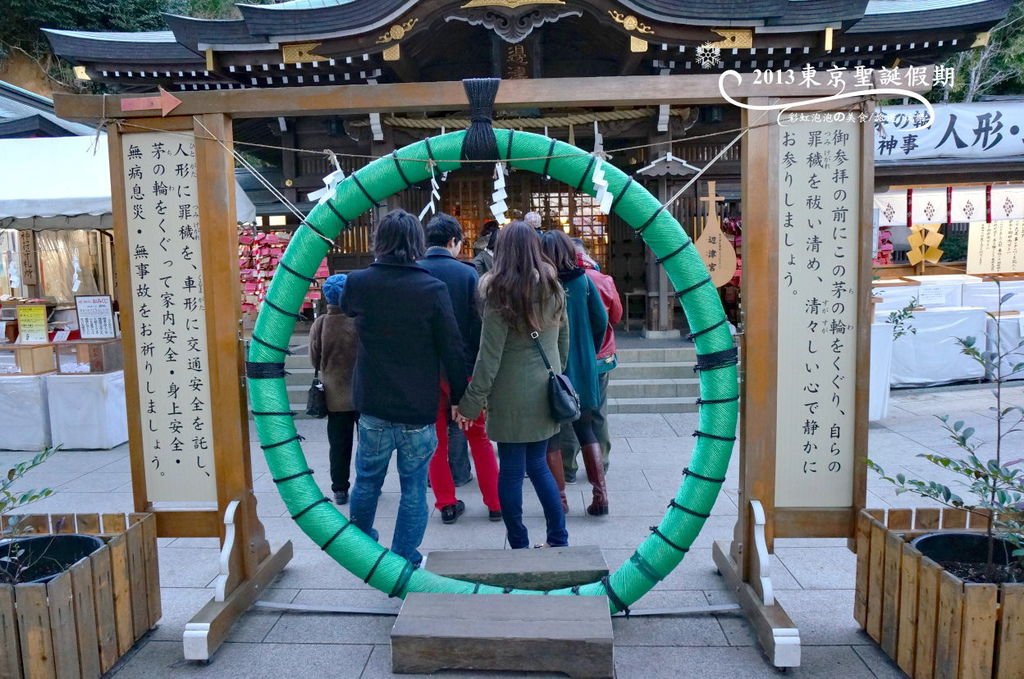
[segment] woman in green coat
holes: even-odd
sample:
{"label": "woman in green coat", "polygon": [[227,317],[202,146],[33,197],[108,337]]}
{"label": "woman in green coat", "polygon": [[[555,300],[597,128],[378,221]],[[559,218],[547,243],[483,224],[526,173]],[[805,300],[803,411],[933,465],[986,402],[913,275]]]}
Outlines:
{"label": "woman in green coat", "polygon": [[498,444],[499,466],[498,491],[510,547],[514,549],[529,547],[528,532],[522,521],[522,490],[524,474],[528,475],[541,502],[546,520],[546,545],[563,546],[569,543],[558,488],[546,462],[547,440],[559,431],[559,424],[551,417],[548,399],[548,374],[535,339],[552,362],[564,368],[567,359],[569,338],[564,296],[554,267],[542,257],[538,236],[524,222],[513,222],[499,231],[493,269],[481,279],[479,287],[483,308],[480,346],[471,382],[453,415],[464,429],[487,408],[487,434]]}
{"label": "woman in green coat", "polygon": [[[580,446],[588,477],[593,489],[593,501],[587,509],[588,514],[595,516],[608,514],[608,499],[600,444],[594,430],[594,417],[600,405],[599,377],[597,372],[596,353],[602,345],[608,322],[607,312],[594,283],[577,264],[575,249],[569,237],[563,231],[546,231],[542,237],[542,251],[558,271],[558,276],[565,291],[571,342],[566,373],[580,397],[581,416],[572,425]],[[558,436],[552,438],[547,460],[564,499],[564,470]]]}

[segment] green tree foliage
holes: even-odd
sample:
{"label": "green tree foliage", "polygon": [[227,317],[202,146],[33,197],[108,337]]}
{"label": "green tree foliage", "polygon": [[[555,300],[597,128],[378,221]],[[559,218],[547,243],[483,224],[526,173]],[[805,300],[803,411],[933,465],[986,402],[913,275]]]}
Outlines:
{"label": "green tree foliage", "polygon": [[[139,31],[162,30],[167,27],[161,14],[168,13],[215,19],[239,17],[235,4],[230,0],[6,0],[3,20],[0,24],[0,41],[8,46],[22,49],[38,57],[49,49],[40,28],[52,28],[70,30],[116,31],[134,32]],[[250,1],[250,4],[261,4],[261,0]]]}
{"label": "green tree foliage", "polygon": [[990,31],[989,41],[986,45],[961,52],[947,60],[945,65],[955,68],[955,81],[953,88],[943,88],[935,93],[936,99],[944,103],[955,102],[973,102],[986,95],[1024,94],[1024,0],[1015,0],[1007,17]]}

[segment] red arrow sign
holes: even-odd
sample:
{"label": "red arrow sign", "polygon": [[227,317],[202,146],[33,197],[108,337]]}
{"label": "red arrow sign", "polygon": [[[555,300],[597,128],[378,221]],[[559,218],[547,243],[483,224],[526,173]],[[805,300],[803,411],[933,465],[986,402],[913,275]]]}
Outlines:
{"label": "red arrow sign", "polygon": [[180,99],[167,92],[163,88],[159,88],[159,96],[127,98],[120,100],[121,112],[132,111],[142,111],[156,109],[160,109],[162,117],[166,117],[169,113],[182,103]]}

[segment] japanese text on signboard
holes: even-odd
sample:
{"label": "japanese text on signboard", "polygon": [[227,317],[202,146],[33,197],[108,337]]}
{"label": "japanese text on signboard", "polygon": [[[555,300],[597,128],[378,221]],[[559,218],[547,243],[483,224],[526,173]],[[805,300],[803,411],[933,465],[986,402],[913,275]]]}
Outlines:
{"label": "japanese text on signboard", "polygon": [[1015,219],[992,222],[971,222],[968,234],[967,274],[987,274],[1018,273],[1024,271],[1024,220]]}
{"label": "japanese text on signboard", "polygon": [[860,125],[842,120],[830,123],[797,123],[779,128],[779,227],[778,394],[776,481],[776,505],[787,507],[849,506],[852,502],[854,410],[858,289],[858,228],[860,216]]}
{"label": "japanese text on signboard", "polygon": [[111,297],[107,295],[80,295],[75,297],[77,315],[81,339],[110,339],[116,337],[116,332]]}
{"label": "japanese text on signboard", "polygon": [[216,500],[211,430],[210,399],[204,296],[197,200],[194,136],[180,133],[139,133],[122,137],[127,209],[127,225],[133,307],[132,331],[134,335],[139,386],[140,409],[148,497],[153,504],[206,505]]}
{"label": "japanese text on signboard", "polygon": [[922,127],[930,120],[924,106],[899,106],[879,108],[875,114],[876,131],[875,158],[879,161],[946,157],[991,159],[1024,155],[1024,103],[1005,102],[935,105],[936,118],[929,127]]}

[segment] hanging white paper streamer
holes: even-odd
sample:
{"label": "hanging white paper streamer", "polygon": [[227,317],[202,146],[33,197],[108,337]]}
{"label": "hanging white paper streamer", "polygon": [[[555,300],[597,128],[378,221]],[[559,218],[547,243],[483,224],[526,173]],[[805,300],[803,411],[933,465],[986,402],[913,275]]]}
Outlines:
{"label": "hanging white paper streamer", "polygon": [[80,287],[81,283],[80,277],[81,269],[80,265],[79,252],[78,248],[74,248],[72,257],[73,273],[71,289],[72,293],[76,293]]}
{"label": "hanging white paper streamer", "polygon": [[599,210],[606,215],[610,213],[614,197],[612,193],[608,191],[608,183],[603,170],[604,161],[608,157],[603,148],[603,137],[599,131],[598,122],[594,121],[594,128],[595,142],[593,154],[597,159],[592,178],[595,189],[595,199],[598,203]]}
{"label": "hanging white paper streamer", "polygon": [[495,167],[495,174],[494,191],[492,194],[492,203],[490,207],[491,213],[499,223],[503,225],[509,221],[506,215],[508,208],[506,201],[507,197],[505,177],[506,173],[504,163],[498,162]]}
{"label": "hanging white paper streamer", "polygon": [[334,196],[338,184],[345,178],[345,174],[340,165],[335,154],[328,149],[327,151],[329,158],[335,169],[335,170],[323,178],[325,188],[312,192],[308,194],[308,200],[317,200],[319,205]]}
{"label": "hanging white paper streamer", "polygon": [[370,114],[370,125],[372,136],[374,141],[383,141],[384,139],[380,113],[374,112]]}
{"label": "hanging white paper streamer", "polygon": [[429,202],[424,207],[419,214],[419,220],[422,221],[428,213],[435,214],[436,212],[436,201],[440,200],[439,185],[433,164],[430,165],[431,176],[431,189]]}

